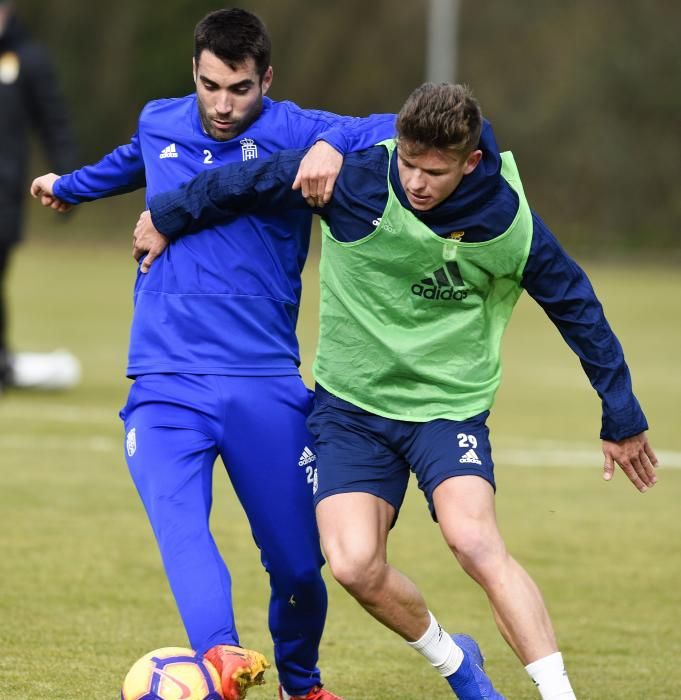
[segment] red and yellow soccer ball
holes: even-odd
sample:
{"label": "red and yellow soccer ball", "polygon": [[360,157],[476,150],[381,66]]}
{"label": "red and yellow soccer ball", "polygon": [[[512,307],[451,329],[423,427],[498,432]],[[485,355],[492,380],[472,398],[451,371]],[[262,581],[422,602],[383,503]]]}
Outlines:
{"label": "red and yellow soccer ball", "polygon": [[169,647],[155,650],[142,657],[133,665],[125,678],[121,692],[121,700],[223,700],[220,677],[213,665],[205,659],[198,657],[195,651],[185,648]]}

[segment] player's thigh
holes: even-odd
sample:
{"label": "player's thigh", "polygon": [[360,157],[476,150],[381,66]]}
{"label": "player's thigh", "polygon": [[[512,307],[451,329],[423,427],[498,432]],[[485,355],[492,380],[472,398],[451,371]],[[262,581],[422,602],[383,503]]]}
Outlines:
{"label": "player's thigh", "polygon": [[416,476],[419,487],[426,497],[433,519],[440,520],[444,514],[442,503],[438,504],[435,494],[442,483],[450,479],[460,477],[478,477],[482,491],[488,491],[493,495],[495,487],[494,470],[488,429],[486,423],[488,411],[465,421],[437,420],[415,425],[412,437],[405,449],[406,456]]}
{"label": "player's thigh", "polygon": [[203,393],[203,405],[206,410],[208,388],[198,379],[191,378],[186,382],[174,375],[146,375],[137,379],[131,387],[127,402],[121,413],[125,428],[125,457],[133,480],[152,519],[161,510],[196,510],[203,517],[207,517],[211,502],[213,465],[217,455],[217,446],[213,436],[211,423],[196,403],[196,399]]}
{"label": "player's thigh", "polygon": [[316,512],[323,549],[334,574],[338,579],[359,577],[377,563],[384,564],[387,559],[387,538],[396,513],[394,507],[385,500],[366,492],[338,493],[322,499],[316,506]]}
{"label": "player's thigh", "polygon": [[505,547],[498,528],[495,509],[494,492],[489,482],[476,475],[466,475],[448,478],[436,487],[433,496],[434,509],[438,516],[438,522],[445,541],[456,553],[473,559],[486,560],[493,555],[503,554]]}
{"label": "player's thigh", "polygon": [[339,494],[367,494],[382,499],[392,507],[394,525],[404,498],[409,478],[409,464],[391,445],[391,432],[395,422],[357,409],[337,405],[329,394],[322,389],[317,394],[313,411],[308,421],[317,448],[317,480],[314,497],[316,506],[329,497]]}
{"label": "player's thigh", "polygon": [[297,375],[280,377],[222,377],[225,405],[220,452],[233,487],[245,511],[255,538],[270,563],[274,563],[274,557],[284,558],[291,551],[306,551],[319,558],[318,534],[314,517],[312,494],[316,461],[313,440],[306,426],[306,420],[312,404],[312,394]]}

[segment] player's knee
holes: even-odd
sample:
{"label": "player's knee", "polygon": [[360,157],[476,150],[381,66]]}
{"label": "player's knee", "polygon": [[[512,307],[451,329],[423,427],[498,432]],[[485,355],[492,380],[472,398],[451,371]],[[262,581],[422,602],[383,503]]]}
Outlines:
{"label": "player's knee", "polygon": [[476,579],[483,577],[490,571],[498,568],[507,554],[503,541],[496,530],[488,530],[475,525],[463,526],[448,534],[447,543],[464,570]]}
{"label": "player's knee", "polygon": [[156,493],[143,499],[149,520],[157,540],[162,549],[168,548],[182,552],[191,551],[194,547],[215,546],[210,529],[208,512],[202,505],[196,504],[192,507],[185,501],[180,500],[164,493]]}
{"label": "player's knee", "polygon": [[321,573],[320,566],[314,566],[275,568],[265,567],[269,574],[273,591],[278,594],[287,594],[294,593],[301,600],[314,600],[319,591],[325,590],[325,585]]}
{"label": "player's knee", "polygon": [[337,550],[333,552],[327,552],[327,560],[335,580],[354,596],[361,599],[367,597],[379,584],[385,565],[383,561],[372,552],[366,550],[354,552]]}
{"label": "player's knee", "polygon": [[207,520],[200,519],[184,522],[180,519],[165,513],[165,517],[152,520],[151,525],[161,550],[165,552],[174,552],[182,556],[187,552],[203,551],[207,548],[212,551],[215,545]]}

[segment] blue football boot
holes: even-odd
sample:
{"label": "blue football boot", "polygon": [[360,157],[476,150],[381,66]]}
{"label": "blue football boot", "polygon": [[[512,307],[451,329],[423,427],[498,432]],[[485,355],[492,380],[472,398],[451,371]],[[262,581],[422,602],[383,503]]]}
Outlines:
{"label": "blue football boot", "polygon": [[453,642],[463,650],[464,658],[460,667],[455,673],[447,677],[447,681],[459,700],[506,700],[503,696],[495,690],[490,679],[484,671],[484,659],[476,641],[467,635],[461,634],[452,635]]}

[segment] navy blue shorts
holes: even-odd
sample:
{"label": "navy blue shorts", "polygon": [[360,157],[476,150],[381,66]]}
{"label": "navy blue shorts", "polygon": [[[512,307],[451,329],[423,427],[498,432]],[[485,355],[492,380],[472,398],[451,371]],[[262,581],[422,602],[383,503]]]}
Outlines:
{"label": "navy blue shorts", "polygon": [[425,422],[414,422],[391,419],[373,414],[335,396],[317,384],[314,407],[307,424],[316,441],[317,469],[314,492],[315,505],[324,498],[339,493],[366,492],[386,500],[395,508],[397,517],[407,488],[410,472],[414,471],[419,488],[425,493],[433,519],[437,520],[433,505],[433,492],[440,483],[453,476],[476,475],[485,479],[496,489],[487,422],[489,410],[464,421],[441,419]]}

